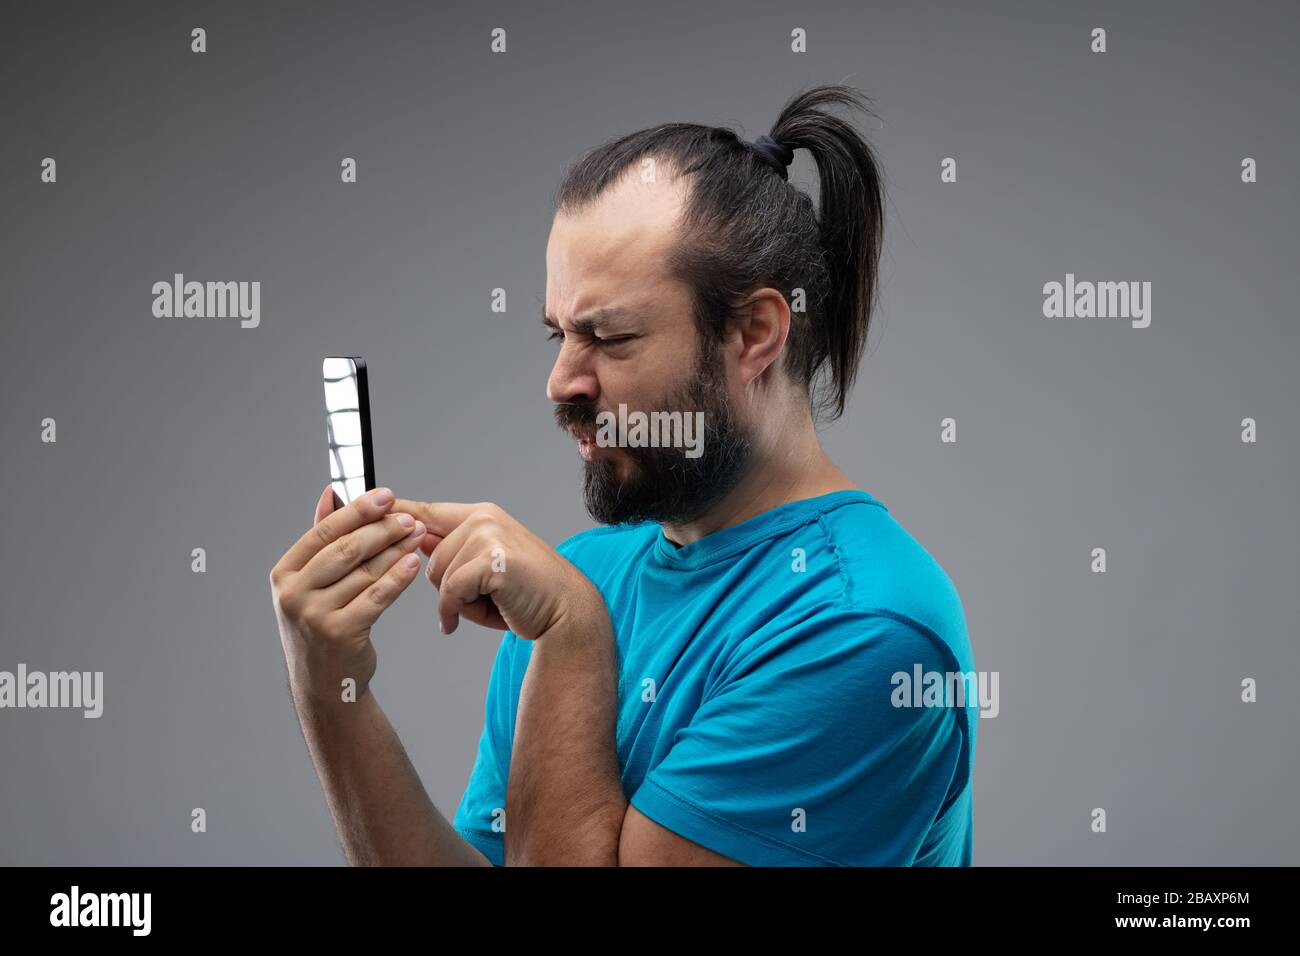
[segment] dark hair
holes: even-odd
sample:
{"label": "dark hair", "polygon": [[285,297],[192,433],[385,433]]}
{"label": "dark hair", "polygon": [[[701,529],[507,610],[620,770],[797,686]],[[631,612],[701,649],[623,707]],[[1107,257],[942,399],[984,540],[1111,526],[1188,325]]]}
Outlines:
{"label": "dark hair", "polygon": [[[556,212],[573,212],[592,202],[636,161],[650,156],[690,179],[679,242],[670,256],[669,271],[692,289],[698,331],[714,343],[721,338],[726,322],[739,316],[747,294],[765,286],[778,289],[789,302],[795,289],[804,289],[804,313],[793,312],[783,361],[789,374],[808,389],[812,412],[841,416],[857,373],[876,297],[883,222],[883,176],[871,147],[849,123],[824,110],[831,106],[857,107],[874,116],[869,97],[854,88],[826,84],[796,95],[785,105],[768,135],[784,147],[809,150],[818,170],[820,198],[815,211],[811,197],[786,180],[731,129],[679,123],[644,129],[599,145],[571,167],[556,194]],[[820,394],[818,373],[829,375],[828,394]]]}

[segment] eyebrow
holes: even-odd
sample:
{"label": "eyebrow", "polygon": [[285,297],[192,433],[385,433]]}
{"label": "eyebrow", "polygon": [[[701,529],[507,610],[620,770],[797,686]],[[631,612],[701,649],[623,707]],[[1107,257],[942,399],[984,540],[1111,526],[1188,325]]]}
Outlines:
{"label": "eyebrow", "polygon": [[[638,318],[638,313],[620,307],[611,307],[592,310],[579,319],[574,320],[572,324],[574,331],[580,334],[589,334],[600,329],[606,321],[622,318]],[[543,310],[540,320],[544,326],[556,330],[560,328],[558,321]]]}

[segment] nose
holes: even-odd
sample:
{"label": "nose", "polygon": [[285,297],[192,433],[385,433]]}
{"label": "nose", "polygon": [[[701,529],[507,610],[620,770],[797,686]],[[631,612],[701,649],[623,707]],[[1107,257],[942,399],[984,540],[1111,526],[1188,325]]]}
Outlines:
{"label": "nose", "polygon": [[598,380],[589,360],[588,353],[577,344],[566,341],[561,346],[547,383],[546,395],[552,403],[595,403],[599,392]]}

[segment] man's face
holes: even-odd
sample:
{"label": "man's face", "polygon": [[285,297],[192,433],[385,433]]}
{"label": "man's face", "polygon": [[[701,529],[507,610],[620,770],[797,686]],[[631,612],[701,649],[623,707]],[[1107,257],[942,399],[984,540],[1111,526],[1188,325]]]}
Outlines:
{"label": "man's face", "polygon": [[[584,462],[584,499],[593,520],[606,524],[646,520],[680,523],[695,519],[739,481],[748,462],[751,445],[745,426],[735,418],[723,352],[698,337],[688,288],[666,275],[665,262],[673,245],[684,194],[674,180],[664,177],[644,183],[637,167],[578,215],[556,215],[547,248],[546,318],[560,350],[546,387],[559,425],[574,437]],[[595,442],[599,412],[618,416],[620,404],[632,412],[682,412],[684,418],[703,412],[703,444],[699,457],[688,457],[683,447],[602,447]]]}

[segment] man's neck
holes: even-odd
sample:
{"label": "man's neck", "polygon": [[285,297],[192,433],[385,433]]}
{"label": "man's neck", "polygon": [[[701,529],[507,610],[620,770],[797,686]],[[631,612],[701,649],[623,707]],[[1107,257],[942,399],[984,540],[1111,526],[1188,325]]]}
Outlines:
{"label": "man's neck", "polygon": [[842,490],[851,490],[857,487],[823,452],[810,419],[791,428],[784,439],[777,439],[765,450],[756,453],[756,460],[746,476],[735,488],[712,506],[697,520],[680,524],[662,524],[663,535],[674,545],[683,546],[721,529],[740,523],[781,505]]}

